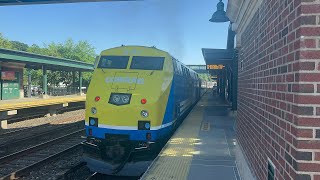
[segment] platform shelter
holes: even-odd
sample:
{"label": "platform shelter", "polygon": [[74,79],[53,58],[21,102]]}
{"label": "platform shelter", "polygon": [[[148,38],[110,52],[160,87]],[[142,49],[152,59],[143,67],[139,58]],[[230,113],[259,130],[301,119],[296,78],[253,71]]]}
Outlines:
{"label": "platform shelter", "polygon": [[25,67],[28,75],[27,91],[28,97],[31,97],[31,69],[37,70],[42,69],[42,87],[44,95],[48,95],[47,70],[56,71],[65,71],[73,73],[73,83],[75,80],[75,73],[78,72],[79,80],[79,93],[81,93],[82,81],[82,72],[93,71],[93,64],[67,59],[46,56],[30,53],[19,51],[4,49],[0,49],[0,72],[1,76],[0,81],[0,100],[17,99],[24,97],[23,80],[23,71]]}

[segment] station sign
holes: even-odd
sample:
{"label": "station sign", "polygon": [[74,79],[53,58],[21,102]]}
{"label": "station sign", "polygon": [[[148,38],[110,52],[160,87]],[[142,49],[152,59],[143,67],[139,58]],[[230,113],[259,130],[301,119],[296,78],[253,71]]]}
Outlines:
{"label": "station sign", "polygon": [[1,79],[4,80],[16,80],[17,79],[15,75],[15,71],[2,71],[1,74]]}
{"label": "station sign", "polygon": [[207,65],[207,70],[217,70],[222,69],[226,66],[222,65],[218,65],[215,64],[211,65]]}

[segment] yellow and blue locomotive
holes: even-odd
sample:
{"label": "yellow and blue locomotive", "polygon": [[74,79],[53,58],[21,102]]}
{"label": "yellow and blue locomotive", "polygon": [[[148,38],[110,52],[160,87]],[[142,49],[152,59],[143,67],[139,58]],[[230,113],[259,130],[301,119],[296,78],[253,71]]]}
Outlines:
{"label": "yellow and blue locomotive", "polygon": [[126,176],[139,176],[143,173],[168,139],[179,125],[187,113],[200,97],[201,83],[197,73],[177,60],[168,53],[154,47],[132,46],[122,46],[102,51],[98,60],[95,64],[95,69],[87,92],[86,109],[86,120],[85,118],[87,140],[84,144],[84,159],[91,171],[107,174]]}

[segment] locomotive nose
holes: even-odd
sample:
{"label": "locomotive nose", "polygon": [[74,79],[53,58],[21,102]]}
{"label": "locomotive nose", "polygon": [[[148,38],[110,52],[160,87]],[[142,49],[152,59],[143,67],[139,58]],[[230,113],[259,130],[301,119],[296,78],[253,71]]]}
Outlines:
{"label": "locomotive nose", "polygon": [[125,72],[115,72],[114,74],[105,78],[105,82],[108,84],[111,84],[111,89],[119,90],[120,89],[129,91],[134,90],[135,90],[137,84],[144,84],[144,78],[140,78],[138,72],[129,72],[131,73]]}

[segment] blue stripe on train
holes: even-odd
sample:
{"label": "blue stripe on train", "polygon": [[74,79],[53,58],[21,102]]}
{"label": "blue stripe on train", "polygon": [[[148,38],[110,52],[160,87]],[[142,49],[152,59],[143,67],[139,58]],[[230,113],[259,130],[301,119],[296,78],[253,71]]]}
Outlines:
{"label": "blue stripe on train", "polygon": [[174,78],[173,78],[168,99],[165,112],[164,117],[162,123],[162,125],[172,122],[174,118],[173,116],[174,112],[175,99],[174,94],[175,94],[174,91]]}
{"label": "blue stripe on train", "polygon": [[151,133],[151,139],[152,141],[156,141],[157,140],[163,136],[167,135],[172,129],[172,125],[169,126],[158,130],[119,130],[106,128],[91,126],[87,126],[86,124],[86,133],[88,136],[89,132],[89,128],[92,129],[92,136],[97,138],[104,139],[105,139],[105,135],[106,133],[111,134],[122,134],[129,135],[129,140],[136,141],[145,141],[146,139],[146,135],[147,133]]}
{"label": "blue stripe on train", "polygon": [[[185,100],[187,97],[187,92],[186,87],[184,81],[184,79],[175,74],[174,73],[170,91],[169,97],[167,104],[165,113],[164,117],[163,122],[162,124],[166,124],[171,122],[175,119],[180,120],[178,116],[180,115],[180,116],[184,113],[190,108],[190,106],[183,111],[184,112],[179,112],[179,114],[177,114],[177,117],[174,117],[175,106],[178,106],[175,108],[179,108],[178,104],[183,100]],[[179,110],[181,109],[176,109]]]}

